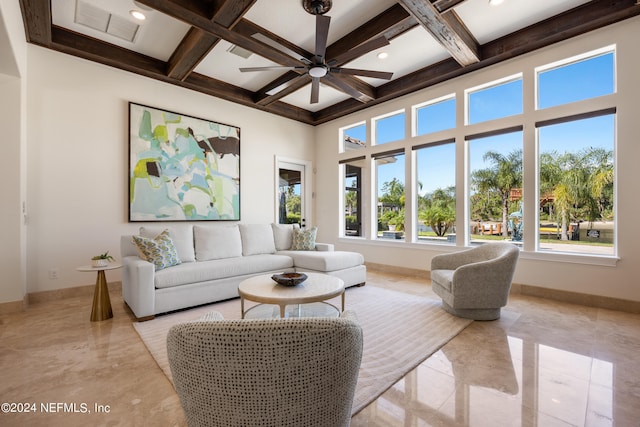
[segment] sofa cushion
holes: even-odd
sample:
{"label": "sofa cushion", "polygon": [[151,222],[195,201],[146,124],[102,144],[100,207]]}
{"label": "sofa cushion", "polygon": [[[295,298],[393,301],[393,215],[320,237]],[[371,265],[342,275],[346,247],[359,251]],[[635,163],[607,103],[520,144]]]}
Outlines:
{"label": "sofa cushion", "polygon": [[432,281],[437,283],[447,290],[448,292],[452,292],[452,286],[453,276],[456,270],[439,269],[430,271],[430,276]]}
{"label": "sofa cushion", "polygon": [[274,238],[274,234],[270,224],[240,224],[239,226],[242,243],[242,254],[245,256],[261,254],[272,254],[276,252]]}
{"label": "sofa cushion", "polygon": [[322,272],[329,272],[358,266],[364,264],[364,257],[360,254],[355,252],[337,251],[327,252],[305,251],[281,251],[277,254],[290,256],[293,260],[296,270],[301,271],[307,269]]}
{"label": "sofa cushion", "polygon": [[153,264],[156,271],[181,264],[181,262],[174,244],[167,229],[160,233],[160,234],[153,238],[148,238],[140,236],[133,236],[133,240],[137,247],[141,258]]}
{"label": "sofa cushion", "polygon": [[293,228],[293,239],[291,249],[294,250],[304,250],[308,251],[315,250],[315,244],[317,232],[317,226],[307,230]]}
{"label": "sofa cushion", "polygon": [[236,257],[242,256],[242,243],[239,229],[237,225],[227,226],[204,226],[194,225],[195,253],[197,261],[203,261]]}
{"label": "sofa cushion", "polygon": [[298,224],[277,224],[273,223],[272,226],[274,238],[275,247],[277,251],[286,250],[291,249],[293,237],[293,231],[294,227],[299,227]]}
{"label": "sofa cushion", "polygon": [[169,226],[142,226],[139,231],[140,235],[147,238],[153,238],[161,233],[167,228],[176,248],[179,257],[182,262],[195,262],[193,227],[191,224],[173,224]]}
{"label": "sofa cushion", "polygon": [[155,288],[167,288],[182,285],[196,283],[245,275],[265,273],[285,270],[293,267],[292,257],[273,254],[267,255],[262,253],[261,255],[221,259],[193,263],[183,264],[156,272],[155,277]]}

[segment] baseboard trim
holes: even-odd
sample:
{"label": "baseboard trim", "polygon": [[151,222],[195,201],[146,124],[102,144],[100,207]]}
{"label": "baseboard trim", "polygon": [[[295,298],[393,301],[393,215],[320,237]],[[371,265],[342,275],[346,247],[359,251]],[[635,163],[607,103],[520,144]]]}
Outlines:
{"label": "baseboard trim", "polygon": [[22,300],[0,303],[0,314],[7,314],[19,312],[26,310],[27,306],[27,296]]}
{"label": "baseboard trim", "polygon": [[[637,314],[640,314],[640,301],[634,301],[582,293],[546,288],[538,286],[519,284],[513,283],[511,290],[511,294],[537,297],[562,302],[581,305],[590,307],[607,309]],[[430,280],[430,271],[373,263],[366,263],[367,268],[378,272],[410,276],[424,278]]]}
{"label": "baseboard trim", "polygon": [[511,294],[516,294],[536,297],[591,307],[607,309],[631,313],[636,314],[640,314],[640,302],[596,295],[567,291],[514,283],[512,286]]}
{"label": "baseboard trim", "polygon": [[[95,284],[75,287],[58,289],[54,290],[28,293],[27,296],[28,305],[51,301],[61,300],[63,299],[81,296],[93,295],[95,288]],[[121,281],[115,281],[107,284],[110,293],[117,292],[121,292]]]}
{"label": "baseboard trim", "polygon": [[408,276],[413,277],[425,278],[430,280],[430,271],[426,270],[408,268],[383,264],[366,262],[365,264],[368,269],[384,273],[396,274]]}

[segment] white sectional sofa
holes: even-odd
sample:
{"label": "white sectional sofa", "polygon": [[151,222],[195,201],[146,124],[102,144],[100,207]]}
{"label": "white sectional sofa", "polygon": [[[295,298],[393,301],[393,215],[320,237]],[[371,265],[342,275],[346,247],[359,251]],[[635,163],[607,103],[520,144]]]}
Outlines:
{"label": "white sectional sofa", "polygon": [[238,297],[237,287],[242,280],[255,275],[297,271],[325,273],[343,279],[346,287],[365,284],[366,270],[363,255],[354,252],[334,251],[333,245],[316,243],[314,250],[291,250],[294,230],[292,225],[267,224],[199,225],[185,224],[172,224],[163,226],[145,226],[140,228],[140,236],[153,238],[168,229],[181,263],[170,267],[156,270],[155,265],[142,259],[131,235],[121,236],[122,282],[123,299],[139,320],[147,320],[159,314],[194,306]]}

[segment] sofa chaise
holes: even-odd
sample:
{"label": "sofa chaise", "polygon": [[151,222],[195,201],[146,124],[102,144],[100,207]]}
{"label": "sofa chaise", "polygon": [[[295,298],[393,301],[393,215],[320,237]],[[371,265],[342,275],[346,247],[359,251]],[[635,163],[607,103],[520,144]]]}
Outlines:
{"label": "sofa chaise", "polygon": [[[240,282],[255,275],[288,272],[314,272],[327,274],[342,279],[346,287],[365,284],[366,278],[366,269],[363,256],[356,252],[335,251],[332,244],[315,243],[315,230],[300,230],[292,225],[272,224],[195,225],[188,224],[173,224],[165,226],[140,226],[140,236],[126,235],[121,236],[122,282],[123,298],[138,320],[148,320],[158,314],[238,297],[237,289]],[[146,260],[140,248],[140,240],[148,241],[168,232],[177,256],[171,266],[159,266]]]}

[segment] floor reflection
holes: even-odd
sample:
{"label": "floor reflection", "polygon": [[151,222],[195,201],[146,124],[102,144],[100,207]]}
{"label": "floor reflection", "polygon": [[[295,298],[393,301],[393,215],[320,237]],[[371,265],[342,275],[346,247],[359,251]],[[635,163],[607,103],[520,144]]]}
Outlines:
{"label": "floor reflection", "polygon": [[[626,418],[638,408],[619,407],[617,419],[614,408],[615,365],[610,361],[591,356],[599,346],[595,335],[591,346],[583,354],[568,349],[582,346],[580,334],[571,339],[571,334],[552,337],[533,334],[528,328],[520,328],[519,319],[515,319],[510,326],[505,322],[475,322],[459,335],[402,379],[375,401],[353,418],[352,426],[549,426],[603,426],[626,425]],[[586,330],[587,335],[595,332]]]}

